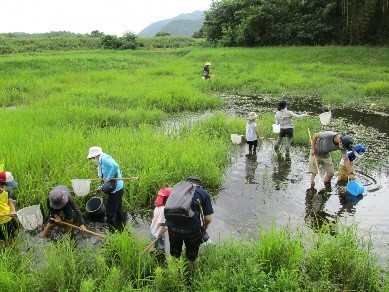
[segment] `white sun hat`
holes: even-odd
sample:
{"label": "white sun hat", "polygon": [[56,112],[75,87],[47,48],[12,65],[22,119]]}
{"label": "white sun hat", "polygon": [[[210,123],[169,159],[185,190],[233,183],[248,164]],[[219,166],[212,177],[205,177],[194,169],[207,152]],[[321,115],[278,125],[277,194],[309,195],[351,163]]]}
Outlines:
{"label": "white sun hat", "polygon": [[87,158],[88,159],[93,158],[97,156],[102,154],[103,152],[102,153],[102,148],[97,146],[92,146],[94,147],[89,148],[89,152]]}

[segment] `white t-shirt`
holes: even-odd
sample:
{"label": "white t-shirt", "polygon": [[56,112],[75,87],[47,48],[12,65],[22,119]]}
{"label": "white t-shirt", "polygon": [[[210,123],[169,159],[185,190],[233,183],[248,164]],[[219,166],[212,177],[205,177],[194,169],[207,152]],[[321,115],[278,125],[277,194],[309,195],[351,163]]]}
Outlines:
{"label": "white t-shirt", "polygon": [[159,206],[161,207],[155,207],[154,211],[153,212],[153,218],[150,227],[150,232],[151,232],[153,236],[158,237],[164,228],[164,226],[159,226],[159,224],[161,224],[165,223],[164,210],[164,206]]}
{"label": "white t-shirt", "polygon": [[246,127],[246,141],[253,141],[258,140],[258,138],[255,131],[257,127],[257,126],[256,122],[247,122]]}

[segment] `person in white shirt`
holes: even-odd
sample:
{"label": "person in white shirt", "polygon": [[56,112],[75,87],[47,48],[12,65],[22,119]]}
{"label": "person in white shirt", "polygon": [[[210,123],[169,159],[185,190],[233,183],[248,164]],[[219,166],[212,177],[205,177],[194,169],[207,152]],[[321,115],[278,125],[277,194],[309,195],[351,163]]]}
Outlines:
{"label": "person in white shirt", "polygon": [[157,238],[162,234],[163,234],[161,238],[157,241],[156,241],[154,245],[155,251],[154,251],[158,260],[162,262],[165,260],[165,246],[166,234],[164,234],[165,230],[165,221],[164,210],[167,198],[169,197],[172,188],[162,188],[157,192],[157,197],[154,203],[155,208],[154,208],[152,221],[150,225],[150,229],[151,239],[153,240]]}
{"label": "person in white shirt", "polygon": [[257,125],[256,121],[257,115],[255,112],[250,112],[248,115],[247,119],[246,128],[246,132],[245,139],[246,137],[246,142],[249,146],[249,154],[256,154],[256,150],[258,143],[259,134],[257,129]]}
{"label": "person in white shirt", "polygon": [[292,118],[296,118],[300,119],[305,117],[308,115],[306,114],[296,114],[293,112],[288,110],[287,107],[287,101],[283,100],[279,102],[278,107],[278,111],[277,111],[275,116],[276,120],[276,124],[280,125],[280,131],[278,139],[275,143],[274,146],[274,150],[278,150],[282,141],[283,138],[286,137],[286,150],[290,150],[291,141],[293,137],[294,131],[294,125],[292,119]]}

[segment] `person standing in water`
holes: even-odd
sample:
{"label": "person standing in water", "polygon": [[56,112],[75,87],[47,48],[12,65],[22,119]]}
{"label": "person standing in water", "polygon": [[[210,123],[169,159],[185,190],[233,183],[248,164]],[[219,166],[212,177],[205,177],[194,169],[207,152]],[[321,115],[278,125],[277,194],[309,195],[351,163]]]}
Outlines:
{"label": "person standing in water", "polygon": [[246,137],[246,142],[249,146],[249,154],[256,154],[256,150],[258,143],[259,134],[257,129],[257,125],[256,121],[257,115],[255,112],[250,112],[248,115],[247,119],[246,128],[246,132],[245,139]]}
{"label": "person standing in water", "polygon": [[278,139],[274,145],[274,150],[278,150],[282,141],[283,138],[286,137],[286,150],[290,150],[291,141],[293,137],[294,131],[294,125],[292,119],[293,118],[301,119],[307,116],[307,114],[297,114],[287,109],[287,101],[283,100],[279,102],[278,106],[278,110],[275,116],[276,120],[276,124],[280,125],[280,131]]}

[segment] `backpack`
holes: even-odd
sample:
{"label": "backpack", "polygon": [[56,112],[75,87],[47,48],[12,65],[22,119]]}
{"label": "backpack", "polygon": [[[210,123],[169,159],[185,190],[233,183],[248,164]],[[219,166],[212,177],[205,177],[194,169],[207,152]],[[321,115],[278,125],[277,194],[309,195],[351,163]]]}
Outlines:
{"label": "backpack", "polygon": [[197,185],[189,181],[183,181],[174,185],[164,207],[164,214],[166,219],[175,222],[182,222],[189,221],[195,214],[192,209],[191,206],[192,201]]}

